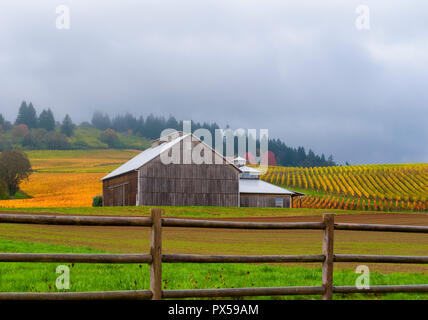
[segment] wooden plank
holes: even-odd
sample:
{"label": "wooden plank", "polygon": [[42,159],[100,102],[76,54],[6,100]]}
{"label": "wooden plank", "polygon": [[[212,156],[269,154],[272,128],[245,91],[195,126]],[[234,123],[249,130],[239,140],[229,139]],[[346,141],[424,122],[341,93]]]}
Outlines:
{"label": "wooden plank", "polygon": [[324,255],[255,255],[251,256],[245,255],[203,255],[181,254],[167,254],[162,256],[162,262],[167,263],[296,263],[300,262],[305,263],[322,262],[326,259]]}
{"label": "wooden plank", "polygon": [[147,290],[134,290],[132,291],[106,291],[84,292],[46,292],[42,293],[26,292],[0,292],[0,300],[144,300],[151,299],[152,295],[151,291]]}
{"label": "wooden plank", "polygon": [[335,229],[338,230],[364,231],[370,231],[393,232],[417,233],[428,233],[428,226],[416,226],[396,225],[392,225],[370,224],[363,224],[341,223],[335,223]]}
{"label": "wooden plank", "polygon": [[150,266],[150,289],[152,293],[152,300],[158,300],[162,298],[162,230],[161,213],[161,209],[157,208],[153,208],[149,211],[151,211],[152,225],[151,236],[150,253],[152,256],[152,262]]}
{"label": "wooden plank", "polygon": [[152,256],[148,254],[60,254],[56,253],[52,254],[42,253],[0,253],[0,262],[65,262],[88,263],[152,263]]}
{"label": "wooden plank", "polygon": [[38,215],[16,214],[0,214],[0,223],[36,224],[55,225],[75,225],[98,226],[151,226],[151,218],[147,217],[111,217],[89,216],[83,216]]}
{"label": "wooden plank", "polygon": [[333,278],[334,256],[334,214],[327,213],[323,215],[323,221],[325,225],[325,228],[323,232],[323,241],[322,250],[325,257],[322,268],[322,283],[325,290],[322,297],[323,300],[331,300],[333,292]]}
{"label": "wooden plank", "polygon": [[200,297],[219,297],[254,296],[262,296],[285,295],[319,295],[323,293],[324,289],[322,286],[298,286],[294,287],[277,287],[255,288],[236,288],[214,289],[204,289],[182,290],[163,290],[163,298],[181,298]]}
{"label": "wooden plank", "polygon": [[335,254],[334,257],[334,262],[356,262],[379,263],[392,263],[423,264],[428,264],[428,256],[404,256],[382,255],[364,255],[342,254]]}
{"label": "wooden plank", "polygon": [[302,222],[280,223],[267,223],[245,222],[216,221],[204,220],[182,219],[166,218],[162,218],[162,225],[166,227],[185,227],[208,228],[219,228],[242,229],[309,229],[313,229],[315,230],[324,229],[324,223],[320,222]]}
{"label": "wooden plank", "polygon": [[428,292],[428,285],[388,285],[370,286],[369,288],[365,288],[359,289],[355,286],[337,286],[333,288],[334,293],[399,293],[424,293]]}

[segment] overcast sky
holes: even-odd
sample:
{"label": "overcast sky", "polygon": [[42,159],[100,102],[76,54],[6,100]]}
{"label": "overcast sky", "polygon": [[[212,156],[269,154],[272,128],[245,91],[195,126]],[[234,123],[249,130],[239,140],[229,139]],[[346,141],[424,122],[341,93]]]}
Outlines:
{"label": "overcast sky", "polygon": [[[322,1],[220,0],[136,0],[106,1],[71,0],[67,2],[43,0],[34,1],[2,0],[0,4],[0,113],[14,122],[21,100],[32,101],[37,111],[50,106],[59,120],[68,112],[76,123],[88,120],[95,110],[102,110],[112,115],[128,111],[136,115],[173,115],[178,118],[212,122],[237,128],[269,129],[269,136],[281,138],[290,146],[301,145],[318,153],[333,154],[336,161],[354,164],[416,162],[428,162],[428,7],[427,1],[373,0],[364,2],[349,0]],[[369,5],[370,13],[370,29],[358,30],[355,24],[357,17],[356,8],[361,4]],[[70,29],[57,29],[55,8],[66,4],[70,10]]]}

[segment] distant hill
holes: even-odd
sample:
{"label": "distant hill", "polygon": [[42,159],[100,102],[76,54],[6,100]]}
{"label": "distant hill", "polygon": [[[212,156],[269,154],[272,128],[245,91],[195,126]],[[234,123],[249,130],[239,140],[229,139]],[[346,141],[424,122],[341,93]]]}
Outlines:
{"label": "distant hill", "polygon": [[390,211],[388,210],[428,211],[428,164],[390,164],[386,165],[367,165],[301,168],[291,167],[270,167],[267,173],[261,179],[284,187],[288,187],[294,190],[301,191],[307,194],[300,202],[296,201],[294,205],[298,207],[334,209],[348,209]]}

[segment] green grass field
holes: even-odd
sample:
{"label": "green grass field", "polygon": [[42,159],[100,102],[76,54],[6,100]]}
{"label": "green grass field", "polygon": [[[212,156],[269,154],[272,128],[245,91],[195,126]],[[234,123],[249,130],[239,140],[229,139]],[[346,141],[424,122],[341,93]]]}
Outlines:
{"label": "green grass field", "polygon": [[[290,267],[274,265],[231,264],[171,264],[163,263],[163,289],[229,288],[248,287],[299,286],[321,285],[321,268]],[[70,291],[132,290],[149,289],[149,269],[147,265],[130,264],[126,265],[98,264],[77,264],[67,263],[70,269]],[[51,263],[1,263],[0,268],[0,292],[57,292],[55,284],[57,276],[56,267],[61,264]],[[83,247],[75,247],[5,240],[0,240],[0,252],[89,253],[106,253],[102,251]],[[428,283],[428,275],[417,273],[399,273],[381,274],[377,272],[371,272],[370,277],[370,285],[413,284]],[[428,294],[386,294],[382,295],[372,294],[354,294],[350,295],[335,295],[334,299],[428,299]],[[354,285],[358,275],[350,270],[335,271],[334,278],[334,285]],[[294,297],[264,297],[270,299],[319,299],[319,296],[296,296]]]}

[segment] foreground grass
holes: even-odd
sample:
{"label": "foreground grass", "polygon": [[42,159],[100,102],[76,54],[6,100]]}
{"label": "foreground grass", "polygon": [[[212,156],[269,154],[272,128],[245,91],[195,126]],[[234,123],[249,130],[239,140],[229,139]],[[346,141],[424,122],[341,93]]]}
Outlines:
{"label": "foreground grass", "polygon": [[[297,286],[306,286],[321,285],[321,268],[288,267],[275,265],[225,264],[165,264],[163,266],[163,289],[225,288],[250,287]],[[98,264],[78,264],[66,263],[70,268],[70,291],[132,290],[148,289],[150,273],[147,265],[130,264],[126,265]],[[0,268],[0,292],[56,292],[55,282],[59,274],[55,273],[58,263],[1,263]],[[43,244],[13,241],[0,239],[0,252],[24,252],[99,253],[101,252],[90,248]],[[374,272],[370,274],[371,285],[412,284],[419,284],[428,283],[428,275],[416,273],[399,273],[383,274]],[[358,294],[351,295],[335,295],[334,299],[428,299],[428,294],[372,294],[368,295]],[[335,271],[334,278],[335,285],[353,285],[358,275],[351,270]],[[297,296],[284,298],[288,299],[319,299],[319,296]],[[285,297],[265,297],[269,299],[281,299]]]}
{"label": "foreground grass", "polygon": [[[0,208],[0,212],[23,212],[43,214],[44,213],[54,213],[76,215],[106,215],[129,216],[147,216],[150,212],[150,208],[162,208],[164,211],[164,216],[177,217],[214,218],[258,217],[290,216],[319,216],[326,212],[334,213],[338,215],[349,214],[374,214],[370,211],[352,210],[322,209],[298,208],[255,208],[223,207],[201,206],[165,206],[161,207],[157,206],[132,206],[128,207],[62,207],[22,208]],[[394,214],[401,214],[407,212],[377,212],[375,213]],[[420,214],[428,217],[427,213],[411,213],[416,215]]]}

